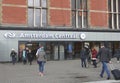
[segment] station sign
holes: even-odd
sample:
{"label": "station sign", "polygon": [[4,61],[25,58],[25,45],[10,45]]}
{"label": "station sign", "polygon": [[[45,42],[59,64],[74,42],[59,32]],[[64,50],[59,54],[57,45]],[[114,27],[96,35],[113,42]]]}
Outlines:
{"label": "station sign", "polygon": [[64,32],[58,31],[60,32],[49,31],[51,32],[45,31],[41,31],[40,33],[40,31],[37,33],[30,33],[24,32],[20,33],[10,32],[6,32],[4,35],[5,38],[9,38],[13,39],[17,38],[24,39],[79,39],[84,40],[86,38],[86,34],[84,33],[79,33],[81,32],[77,33],[69,32]]}

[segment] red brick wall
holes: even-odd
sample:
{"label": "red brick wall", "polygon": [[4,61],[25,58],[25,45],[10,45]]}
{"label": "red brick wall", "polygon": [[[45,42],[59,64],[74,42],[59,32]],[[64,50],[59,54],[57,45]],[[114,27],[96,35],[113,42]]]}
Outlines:
{"label": "red brick wall", "polygon": [[95,12],[91,12],[90,15],[90,20],[91,26],[96,27],[107,27],[108,25],[107,26],[108,22],[107,17],[108,17],[107,13],[101,13],[97,12],[99,13]]}
{"label": "red brick wall", "polygon": [[107,10],[108,7],[107,2],[108,4],[107,0],[90,0],[89,9],[90,7],[90,15],[89,13],[90,16],[89,17],[90,21],[89,19],[90,23],[89,21],[90,25],[90,26],[95,27],[108,27],[108,13],[107,15],[108,8]]}
{"label": "red brick wall", "polygon": [[70,0],[50,0],[50,7],[63,8],[70,8]]}
{"label": "red brick wall", "polygon": [[90,9],[93,10],[100,10],[107,11],[107,7],[108,9],[107,4],[107,0],[90,0]]}
{"label": "red brick wall", "polygon": [[3,12],[2,19],[3,17],[2,22],[2,23],[6,23],[9,24],[7,23],[14,24],[26,24],[26,8],[15,7],[11,7],[3,6],[3,9],[2,14]]}
{"label": "red brick wall", "polygon": [[63,26],[70,26],[70,11],[68,10],[69,11],[65,10],[57,10],[51,9],[49,13],[50,13],[50,25]]}
{"label": "red brick wall", "polygon": [[49,4],[50,3],[49,17],[49,25],[54,26],[70,26],[71,24],[70,25],[71,21],[71,18],[70,20],[71,16],[70,5],[70,0],[50,0]]}
{"label": "red brick wall", "polygon": [[5,24],[22,24],[23,25],[27,24],[27,19],[26,16],[27,14],[26,10],[27,12],[26,0],[3,0],[2,5],[2,23]]}
{"label": "red brick wall", "polygon": [[3,2],[1,3],[5,4],[9,4],[22,5],[26,5],[26,0],[3,0]]}

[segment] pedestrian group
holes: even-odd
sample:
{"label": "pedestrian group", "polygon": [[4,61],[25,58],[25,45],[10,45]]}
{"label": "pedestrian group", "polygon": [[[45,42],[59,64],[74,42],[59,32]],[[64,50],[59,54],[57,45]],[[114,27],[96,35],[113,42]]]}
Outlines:
{"label": "pedestrian group", "polygon": [[[102,66],[102,67],[101,71],[99,75],[102,79],[104,76],[104,72],[106,72],[108,81],[111,78],[110,71],[108,67],[108,63],[111,63],[111,55],[112,57],[110,49],[106,47],[104,43],[101,43],[100,48],[101,49],[97,50],[94,45],[91,49],[90,49],[89,45],[87,45],[83,46],[80,52],[81,66],[82,68],[86,68],[90,66],[88,65],[92,63],[94,68],[97,68],[98,61],[101,62]],[[37,50],[36,55],[38,66],[38,73],[40,76],[44,76],[45,64],[47,60],[46,51],[45,53],[44,46],[41,44],[40,44],[38,49]],[[32,65],[33,57],[30,49],[26,48],[24,50],[23,48],[21,55],[22,55],[22,59],[24,66],[27,62],[31,65]],[[10,56],[12,60],[11,60],[13,65],[15,65],[15,64],[17,60],[17,51],[16,53],[15,49],[12,48],[10,55]],[[120,48],[118,49],[116,49],[115,52],[114,56],[116,57],[117,61],[117,63],[119,63],[120,57]]]}

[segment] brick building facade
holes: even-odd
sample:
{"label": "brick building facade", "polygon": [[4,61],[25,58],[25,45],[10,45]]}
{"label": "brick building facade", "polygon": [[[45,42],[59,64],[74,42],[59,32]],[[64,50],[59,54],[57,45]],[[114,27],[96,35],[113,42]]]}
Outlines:
{"label": "brick building facade", "polygon": [[[16,25],[23,26],[23,25],[27,26],[28,12],[28,1],[26,0],[17,0],[19,1],[13,0],[2,0],[1,3],[1,22],[0,24],[4,26],[5,25],[7,24],[9,27],[9,25],[12,26]],[[53,26],[68,26],[72,28],[71,19],[72,19],[71,4],[71,0],[46,0],[48,1],[47,3],[48,9],[47,18],[48,24],[46,25]],[[98,1],[94,0],[88,0],[87,3],[88,22],[89,28],[98,27],[108,28],[109,27],[108,24],[108,0],[102,0]]]}
{"label": "brick building facade", "polygon": [[[77,56],[79,52],[82,47],[86,42],[89,43],[89,44],[91,48],[94,44],[98,47],[101,42],[107,42],[106,44],[113,50],[113,54],[115,49],[119,47],[119,43],[120,39],[118,37],[119,33],[119,29],[120,23],[119,25],[120,18],[119,20],[120,14],[119,16],[120,9],[119,4],[120,0],[113,0],[115,1],[109,0],[1,0],[0,3],[0,31],[2,34],[0,38],[2,43],[1,44],[3,45],[5,49],[1,49],[2,53],[0,55],[3,55],[0,60],[1,61],[8,61],[10,60],[9,56],[4,56],[9,54],[11,50],[11,48],[15,48],[18,53],[18,60],[20,55],[20,51],[27,47],[32,50],[35,50],[38,46],[41,41],[44,44],[46,49],[49,48],[52,48],[49,58],[54,60],[55,59],[66,59],[69,57],[67,51],[70,44],[72,45],[72,49],[74,53],[72,57],[76,58],[80,56]],[[10,45],[13,44],[14,42],[14,45]],[[8,48],[6,47],[9,46]]]}

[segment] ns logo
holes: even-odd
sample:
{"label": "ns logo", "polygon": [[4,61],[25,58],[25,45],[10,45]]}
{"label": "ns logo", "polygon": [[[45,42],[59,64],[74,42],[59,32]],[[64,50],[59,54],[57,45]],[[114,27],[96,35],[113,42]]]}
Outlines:
{"label": "ns logo", "polygon": [[15,37],[15,33],[7,32],[9,33],[5,33],[4,36],[7,38],[14,38]]}

